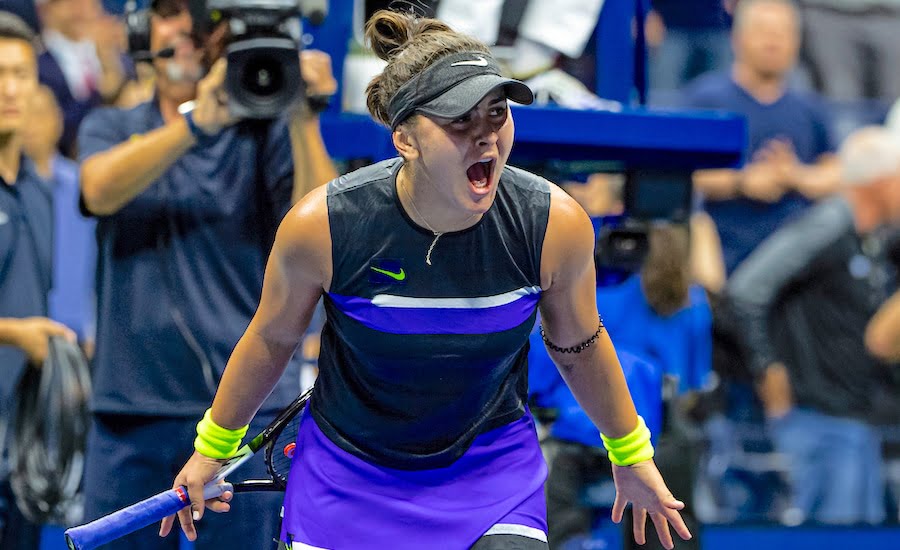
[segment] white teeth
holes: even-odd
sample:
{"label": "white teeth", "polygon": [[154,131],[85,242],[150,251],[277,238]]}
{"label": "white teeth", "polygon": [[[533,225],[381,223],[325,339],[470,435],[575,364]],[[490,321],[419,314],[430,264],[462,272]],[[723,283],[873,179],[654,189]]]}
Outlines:
{"label": "white teeth", "polygon": [[487,180],[488,179],[483,179],[478,181],[474,182],[474,184],[476,188],[483,188],[487,186],[488,185]]}

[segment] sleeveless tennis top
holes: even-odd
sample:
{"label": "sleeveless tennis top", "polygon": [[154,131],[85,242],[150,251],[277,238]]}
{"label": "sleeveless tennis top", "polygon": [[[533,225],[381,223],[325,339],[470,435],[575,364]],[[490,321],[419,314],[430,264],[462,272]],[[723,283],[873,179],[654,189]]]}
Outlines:
{"label": "sleeveless tennis top", "polygon": [[364,460],[391,468],[413,470],[445,467],[463,455],[477,435],[512,422],[524,414],[527,391],[527,365],[528,339],[541,293],[540,276],[541,252],[549,215],[550,191],[547,180],[513,167],[504,168],[494,204],[476,225],[458,232],[443,234],[433,248],[430,266],[424,261],[435,234],[416,225],[403,210],[396,192],[396,178],[403,159],[390,159],[351,173],[327,184],[327,202],[332,244],[333,281],[324,301],[327,318],[322,335],[318,379],[310,407],[312,417],[325,435],[340,448]]}

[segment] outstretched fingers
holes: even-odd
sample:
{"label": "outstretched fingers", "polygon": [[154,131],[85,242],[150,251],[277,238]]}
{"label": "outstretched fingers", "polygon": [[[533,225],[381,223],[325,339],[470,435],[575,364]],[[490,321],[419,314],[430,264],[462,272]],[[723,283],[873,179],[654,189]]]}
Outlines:
{"label": "outstretched fingers", "polygon": [[617,491],[614,503],[612,509],[612,515],[611,515],[613,522],[618,524],[622,521],[625,509],[627,505],[627,500],[621,496],[621,494]]}
{"label": "outstretched fingers", "polygon": [[679,511],[685,508],[684,503],[675,499],[671,494],[668,499],[664,500],[662,504],[662,513],[678,535],[684,540],[690,540],[692,536]]}
{"label": "outstretched fingers", "polygon": [[644,508],[639,508],[632,506],[633,514],[633,536],[636,543],[642,545],[646,543],[646,536],[645,529],[647,517],[647,510]]}
{"label": "outstretched fingers", "polygon": [[674,542],[671,535],[668,522],[664,514],[657,512],[650,512],[650,516],[655,528],[660,542],[666,549],[671,550],[674,548]]}

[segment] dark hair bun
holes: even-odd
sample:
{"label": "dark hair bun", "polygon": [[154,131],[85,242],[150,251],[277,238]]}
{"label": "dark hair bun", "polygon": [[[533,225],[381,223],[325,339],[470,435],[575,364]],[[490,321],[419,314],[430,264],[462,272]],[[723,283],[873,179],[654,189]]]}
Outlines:
{"label": "dark hair bun", "polygon": [[446,32],[452,30],[445,24],[437,20],[428,18],[421,18],[413,12],[401,12],[386,10],[379,10],[366,22],[365,38],[368,45],[379,58],[388,61],[400,53],[407,43],[417,35],[432,32]]}

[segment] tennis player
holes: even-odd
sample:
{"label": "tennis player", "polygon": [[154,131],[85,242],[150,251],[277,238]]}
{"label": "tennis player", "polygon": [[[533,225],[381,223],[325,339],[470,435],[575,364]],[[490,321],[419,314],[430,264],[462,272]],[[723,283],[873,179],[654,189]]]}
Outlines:
{"label": "tennis player", "polygon": [[[201,487],[236,449],[252,416],[280,377],[322,295],[328,317],[322,336],[319,379],[300,429],[285,502],[281,539],[286,548],[547,549],[544,486],[547,471],[526,401],[528,336],[540,307],[546,345],[574,394],[603,435],[613,463],[617,494],[612,517],[618,522],[628,501],[635,507],[634,537],[643,544],[648,513],[664,546],[673,548],[669,525],[685,540],[691,536],[678,511],[685,506],[671,495],[653,462],[648,430],[636,413],[614,350],[599,318],[594,297],[593,229],[586,213],[558,187],[532,174],[506,165],[515,134],[508,100],[529,104],[533,94],[523,83],[503,77],[485,45],[435,20],[382,10],[369,20],[365,35],[377,55],[388,65],[368,86],[368,105],[374,119],[389,126],[399,157],[362,168],[310,193],[293,208],[281,225],[269,260],[260,307],[231,357],[212,406],[197,428],[196,451],[174,481],[189,488],[193,505],[179,513],[180,526],[191,541],[204,510]],[[213,511],[226,511],[228,502],[208,501]],[[168,517],[161,526],[161,535],[169,533],[175,517]]]}

